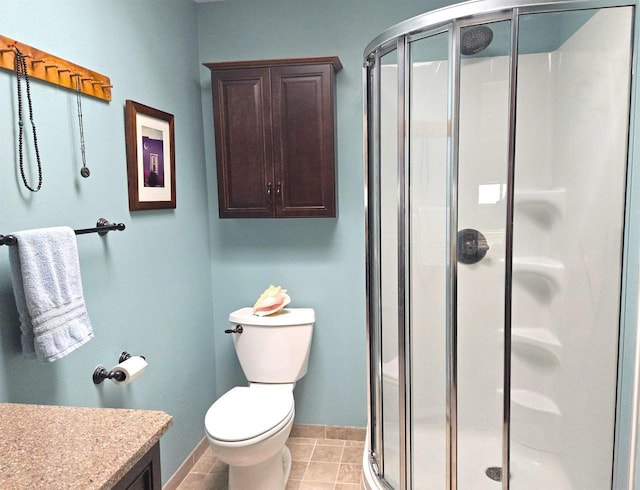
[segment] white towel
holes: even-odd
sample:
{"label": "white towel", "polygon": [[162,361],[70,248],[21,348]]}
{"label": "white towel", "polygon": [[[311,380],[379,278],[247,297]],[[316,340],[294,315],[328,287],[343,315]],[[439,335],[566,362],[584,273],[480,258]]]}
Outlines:
{"label": "white towel", "polygon": [[65,356],[93,338],[93,331],[84,300],[75,234],[71,228],[65,227],[50,228],[24,231],[13,233],[19,244],[10,247],[10,259],[13,288],[20,319],[22,350],[26,358],[52,362]]}

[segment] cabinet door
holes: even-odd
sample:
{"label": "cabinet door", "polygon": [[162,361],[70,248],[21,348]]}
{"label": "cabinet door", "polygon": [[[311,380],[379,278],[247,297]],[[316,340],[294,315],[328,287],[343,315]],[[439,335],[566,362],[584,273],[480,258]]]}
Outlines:
{"label": "cabinet door", "polygon": [[159,441],[122,477],[122,479],[113,486],[112,490],[161,490],[161,473],[160,450]]}
{"label": "cabinet door", "polygon": [[276,216],[281,217],[311,216],[332,217],[336,216],[335,198],[335,176],[333,72],[330,64],[271,67],[273,148],[276,188]]}
{"label": "cabinet door", "polygon": [[220,218],[237,217],[269,217],[274,215],[273,197],[275,193],[272,158],[270,86],[269,72],[267,68],[244,68],[230,70],[212,71],[212,89],[213,97],[219,208]]}

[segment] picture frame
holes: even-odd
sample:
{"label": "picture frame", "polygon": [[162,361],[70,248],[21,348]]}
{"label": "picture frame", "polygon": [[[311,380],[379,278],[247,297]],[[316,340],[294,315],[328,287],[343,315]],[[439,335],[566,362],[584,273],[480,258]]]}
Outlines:
{"label": "picture frame", "polygon": [[130,211],[162,209],[176,209],[175,152],[174,119],[173,115],[131,100],[125,100],[125,125],[129,206]]}

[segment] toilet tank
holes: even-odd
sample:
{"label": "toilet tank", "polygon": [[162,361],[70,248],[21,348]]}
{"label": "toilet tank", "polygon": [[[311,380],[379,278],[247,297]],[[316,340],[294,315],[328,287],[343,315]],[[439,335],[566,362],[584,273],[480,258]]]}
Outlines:
{"label": "toilet tank", "polygon": [[242,326],[243,332],[233,334],[234,347],[245,376],[250,383],[293,383],[304,376],[307,370],[315,313],[312,308],[285,308],[278,314],[260,317],[253,314],[252,308],[248,307],[233,312],[228,316],[232,327]]}

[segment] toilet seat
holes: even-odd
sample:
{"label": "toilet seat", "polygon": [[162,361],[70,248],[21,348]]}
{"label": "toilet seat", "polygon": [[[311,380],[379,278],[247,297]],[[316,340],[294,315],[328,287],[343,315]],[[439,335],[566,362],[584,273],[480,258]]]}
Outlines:
{"label": "toilet seat", "polygon": [[210,437],[219,441],[230,442],[242,442],[276,431],[290,420],[294,411],[294,401],[291,390],[246,387],[235,387],[226,393],[211,406],[205,415],[205,429]]}

